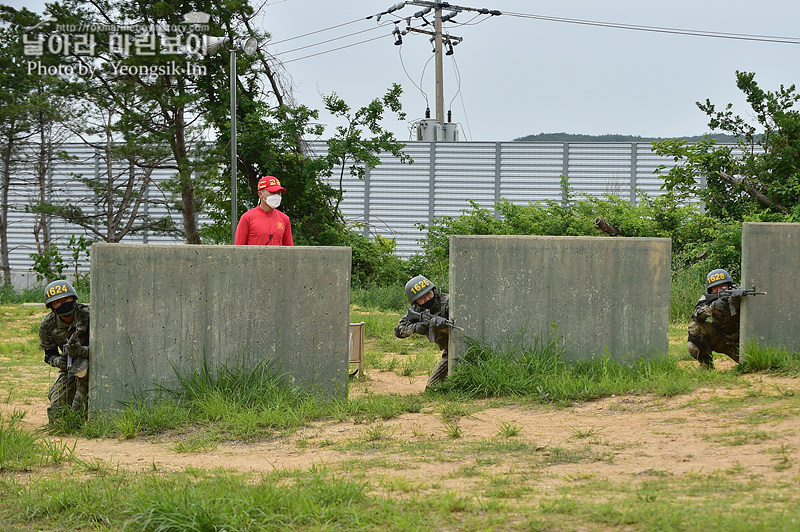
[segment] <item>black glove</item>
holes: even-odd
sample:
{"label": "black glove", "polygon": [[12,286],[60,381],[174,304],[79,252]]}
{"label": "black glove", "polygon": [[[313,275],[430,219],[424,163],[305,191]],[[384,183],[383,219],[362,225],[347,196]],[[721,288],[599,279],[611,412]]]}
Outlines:
{"label": "black glove", "polygon": [[437,327],[442,327],[446,325],[447,321],[447,319],[440,316],[431,316],[430,322],[432,326]]}
{"label": "black glove", "polygon": [[721,297],[714,300],[709,306],[713,309],[719,312],[728,307],[728,297]]}
{"label": "black glove", "polygon": [[63,370],[67,369],[67,356],[55,356],[50,358],[48,362],[51,366]]}
{"label": "black glove", "polygon": [[414,324],[413,325],[413,332],[419,334],[426,335],[428,332],[428,328],[429,330],[428,324],[423,322],[418,322]]}
{"label": "black glove", "polygon": [[87,356],[88,349],[76,341],[65,344],[64,352],[74,358],[85,357]]}

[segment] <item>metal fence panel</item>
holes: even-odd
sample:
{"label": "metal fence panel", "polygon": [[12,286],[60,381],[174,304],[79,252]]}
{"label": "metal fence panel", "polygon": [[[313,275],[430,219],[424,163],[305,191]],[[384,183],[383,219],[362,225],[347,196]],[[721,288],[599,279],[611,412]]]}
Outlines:
{"label": "metal fence panel", "polygon": [[504,199],[516,204],[524,204],[548,200],[559,201],[561,197],[561,177],[564,173],[564,147],[562,143],[547,143],[514,142],[510,143],[499,143],[499,171],[500,175],[498,199]]}
{"label": "metal fence panel", "polygon": [[[662,164],[666,171],[674,165],[672,159],[652,154],[650,143],[479,142],[408,142],[403,151],[413,159],[413,164],[404,164],[390,154],[382,154],[380,166],[366,171],[363,180],[351,176],[348,168],[337,168],[323,180],[336,189],[341,185],[344,192],[340,207],[347,220],[363,230],[366,235],[381,235],[395,240],[397,255],[407,258],[419,249],[418,240],[426,235],[420,228],[443,216],[457,216],[470,208],[469,199],[490,210],[500,199],[523,205],[534,202],[563,200],[561,177],[567,175],[574,193],[595,196],[614,194],[636,203],[642,192],[654,197],[662,194],[663,179],[657,170]],[[10,188],[9,237],[11,247],[10,258],[12,270],[30,279],[31,253],[37,252],[34,236],[35,215],[27,210],[39,195],[31,169],[23,169],[14,179]],[[102,177],[106,170],[103,154],[84,144],[69,144],[64,147],[70,158],[57,164],[49,177],[47,199],[55,201],[66,200],[85,207],[93,193],[74,176]],[[171,216],[175,225],[182,226],[181,212],[168,208],[170,197],[162,186],[175,174],[174,170],[154,170],[143,213],[150,218]],[[66,243],[71,235],[91,234],[78,227],[51,219],[48,225],[54,241],[67,259]],[[149,233],[124,237],[125,243],[175,243],[183,241],[177,237]],[[311,156],[321,157],[327,155],[327,145],[320,140],[307,143]],[[80,261],[86,271],[89,258],[81,256]],[[117,164],[113,172],[126,171]]]}

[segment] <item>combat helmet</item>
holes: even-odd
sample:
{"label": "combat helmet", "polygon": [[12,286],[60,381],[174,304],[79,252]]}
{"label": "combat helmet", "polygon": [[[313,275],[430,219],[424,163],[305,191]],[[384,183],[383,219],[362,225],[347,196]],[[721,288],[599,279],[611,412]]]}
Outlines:
{"label": "combat helmet", "polygon": [[706,291],[709,292],[712,287],[720,285],[725,283],[729,283],[733,285],[733,280],[730,274],[727,270],[723,269],[715,269],[708,273],[706,279]]}
{"label": "combat helmet", "polygon": [[76,301],[78,297],[77,293],[71,284],[65,280],[58,280],[50,283],[45,287],[44,292],[45,304],[47,308],[50,308],[50,304],[54,301],[63,298],[71,296],[75,297]]}
{"label": "combat helmet", "polygon": [[405,293],[410,304],[412,304],[419,298],[435,288],[434,284],[429,279],[422,275],[417,275],[408,281],[405,286]]}

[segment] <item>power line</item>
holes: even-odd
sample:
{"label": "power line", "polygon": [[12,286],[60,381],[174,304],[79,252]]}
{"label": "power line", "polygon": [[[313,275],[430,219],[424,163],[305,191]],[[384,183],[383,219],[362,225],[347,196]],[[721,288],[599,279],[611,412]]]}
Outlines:
{"label": "power line", "polygon": [[380,39],[386,37],[391,36],[391,33],[382,35],[347,45],[304,56],[287,60],[280,61],[285,64],[329,53],[343,49],[355,46]]}
{"label": "power line", "polygon": [[721,32],[664,27],[639,25],[590,20],[566,18],[532,14],[507,12],[503,12],[503,16],[508,16],[554,22],[602,27],[660,33],[739,40],[780,43],[787,44],[800,44],[800,38],[737,33],[729,32]]}
{"label": "power line", "polygon": [[422,94],[426,102],[426,106],[428,106],[428,99],[427,95],[423,89],[415,83],[406,69],[403,59],[402,54],[402,45],[400,45],[398,50],[400,59],[401,65],[405,73],[411,82]]}
{"label": "power line", "polygon": [[[458,89],[457,96],[458,94],[462,105],[462,109],[464,113],[464,117],[466,124],[470,139],[472,138],[471,129],[469,122],[467,113],[466,108],[461,90],[461,78],[457,63],[454,55],[451,56],[456,74],[458,85]],[[452,105],[452,100],[450,101],[451,105]]]}
{"label": "power line", "polygon": [[352,21],[325,28],[308,33],[301,35],[280,40],[281,41],[273,41],[269,44],[277,44],[305,37],[334,29],[349,25],[354,23],[364,21],[363,17]]}
{"label": "power line", "polygon": [[[629,30],[703,37],[789,44],[800,44],[799,38],[728,32],[722,32],[664,27],[640,25],[583,19],[577,19],[525,13],[507,12],[502,12],[503,16],[552,22]],[[374,30],[385,24],[399,24],[402,20],[394,20],[368,29],[329,39],[312,44],[278,53],[284,54],[316,46]],[[283,43],[350,25],[365,20],[360,18],[304,34],[277,41],[269,42],[272,45]],[[295,61],[350,47],[377,39],[376,38],[310,55],[290,60]],[[451,23],[463,26],[479,24],[497,15],[489,15],[477,22],[473,22],[481,13],[463,24],[451,19]]]}
{"label": "power line", "polygon": [[[317,46],[356,35],[367,32],[372,31],[376,29],[380,29],[382,26],[377,26],[337,37],[300,47],[292,49],[279,52],[279,53],[286,54],[297,51]],[[276,44],[275,42],[270,44]]]}

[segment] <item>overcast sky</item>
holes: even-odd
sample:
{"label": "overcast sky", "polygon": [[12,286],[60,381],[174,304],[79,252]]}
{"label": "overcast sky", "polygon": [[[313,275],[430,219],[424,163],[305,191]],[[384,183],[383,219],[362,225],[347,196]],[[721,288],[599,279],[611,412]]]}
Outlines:
{"label": "overcast sky", "polygon": [[[462,13],[444,27],[448,33],[464,39],[444,61],[444,109],[452,109],[454,122],[460,123],[465,140],[507,140],[534,133],[625,134],[662,137],[699,134],[707,131],[707,119],[694,102],[708,98],[720,107],[731,101],[742,114],[746,106],[735,84],[735,70],[753,71],[761,88],[771,90],[800,81],[800,2],[796,0],[675,0],[655,3],[638,0],[567,0],[546,2],[533,0],[472,0],[450,4],[500,10],[504,15],[489,17]],[[409,120],[422,118],[427,104],[435,115],[434,63],[428,36],[417,34],[403,36],[403,46],[396,46],[390,33],[397,16],[367,19],[397,3],[390,0],[268,0],[259,24],[273,35],[266,51],[282,60],[293,85],[295,100],[314,108],[322,108],[321,95],[335,91],[353,106],[360,106],[384,92],[395,81],[404,88],[403,104]],[[642,31],[523,18],[512,13],[629,25],[790,38],[798,45]],[[409,123],[388,123],[401,140],[409,139]],[[392,15],[411,16],[421,8],[408,5]],[[10,1],[13,6],[26,5],[41,12],[41,3]],[[381,36],[376,40],[326,53],[320,53]],[[295,37],[340,25],[346,25],[300,38]],[[332,127],[331,118],[323,115],[321,121]]]}

